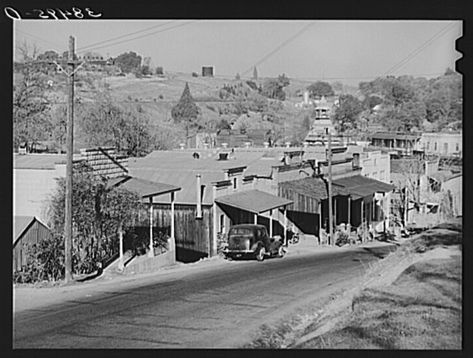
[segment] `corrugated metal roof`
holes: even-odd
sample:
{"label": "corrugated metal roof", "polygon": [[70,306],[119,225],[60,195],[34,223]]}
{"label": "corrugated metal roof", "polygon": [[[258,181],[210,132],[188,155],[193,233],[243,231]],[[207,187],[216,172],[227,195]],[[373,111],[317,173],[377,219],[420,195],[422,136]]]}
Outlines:
{"label": "corrugated metal roof", "polygon": [[[129,160],[129,174],[134,177],[156,182],[169,183],[181,187],[181,191],[176,194],[176,203],[187,204],[195,204],[197,196],[196,189],[196,175],[201,174],[201,184],[205,186],[202,203],[211,205],[213,201],[211,183],[225,179],[225,170],[243,166],[247,167],[245,175],[271,176],[272,166],[281,164],[277,154],[268,155],[266,151],[243,151],[235,150],[228,160],[217,160],[219,150],[183,150],[181,151],[156,151],[143,158],[134,158]],[[170,199],[165,196],[156,198],[156,202],[169,203]],[[194,159],[192,155],[195,151],[200,154],[200,159]]]}
{"label": "corrugated metal roof", "polygon": [[116,179],[109,183],[109,186],[118,186],[124,189],[136,192],[143,198],[145,198],[157,196],[172,192],[179,191],[180,187],[159,182],[146,180],[141,178],[129,177],[125,178],[119,178],[122,180]]}
{"label": "corrugated metal roof", "polygon": [[[136,168],[130,167],[130,174],[134,177],[156,182],[160,182],[171,183],[176,186],[181,188],[181,191],[177,192],[175,199],[176,204],[196,204],[197,193],[196,190],[196,174],[201,174],[201,184],[205,186],[203,193],[202,203],[205,205],[211,205],[213,201],[212,194],[212,188],[211,183],[217,181],[224,180],[224,172],[212,171],[197,171],[183,169],[179,170],[155,168],[151,167],[145,168]],[[170,197],[166,195],[154,198],[154,202],[169,204],[170,202]]]}
{"label": "corrugated metal roof", "polygon": [[248,190],[229,195],[218,197],[215,202],[227,205],[258,214],[286,205],[291,204],[293,201],[276,196],[259,190]]}
{"label": "corrugated metal roof", "polygon": [[[66,164],[67,158],[66,154],[14,154],[13,163],[13,167],[16,169],[55,169],[55,164]],[[81,158],[80,154],[74,154],[72,159],[76,160]]]}
{"label": "corrugated metal roof", "polygon": [[378,192],[388,192],[393,190],[394,186],[383,182],[359,175],[349,177],[337,179],[333,181],[334,185],[342,187],[347,190],[347,191],[354,199],[358,199]]}
{"label": "corrugated metal roof", "polygon": [[[311,197],[317,200],[324,200],[328,198],[328,194],[327,187],[326,183],[320,178],[307,177],[305,178],[284,182],[280,184],[281,186],[292,190],[298,193],[306,196]],[[341,187],[336,187],[332,186],[333,195],[348,195],[345,189]]]}

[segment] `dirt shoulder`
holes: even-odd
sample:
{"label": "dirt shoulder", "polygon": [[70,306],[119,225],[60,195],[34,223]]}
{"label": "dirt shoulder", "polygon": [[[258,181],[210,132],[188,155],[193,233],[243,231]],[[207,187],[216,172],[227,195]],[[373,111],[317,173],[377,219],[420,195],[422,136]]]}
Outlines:
{"label": "dirt shoulder", "polygon": [[257,339],[245,347],[250,348],[363,349],[462,349],[462,285],[461,232],[456,228],[443,226],[418,235],[405,242],[399,249],[378,262],[368,269],[360,287],[349,290],[342,290],[335,295],[321,299],[292,316],[271,327],[263,326]]}

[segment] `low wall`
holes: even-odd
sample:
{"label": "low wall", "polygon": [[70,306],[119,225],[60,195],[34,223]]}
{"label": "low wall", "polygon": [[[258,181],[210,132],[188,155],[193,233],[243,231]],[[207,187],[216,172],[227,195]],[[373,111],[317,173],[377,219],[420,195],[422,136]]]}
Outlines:
{"label": "low wall", "polygon": [[175,264],[176,260],[175,261],[176,254],[174,250],[152,257],[148,257],[144,255],[136,258],[125,267],[123,273],[128,274],[135,273],[147,273],[155,271],[160,268],[170,266]]}

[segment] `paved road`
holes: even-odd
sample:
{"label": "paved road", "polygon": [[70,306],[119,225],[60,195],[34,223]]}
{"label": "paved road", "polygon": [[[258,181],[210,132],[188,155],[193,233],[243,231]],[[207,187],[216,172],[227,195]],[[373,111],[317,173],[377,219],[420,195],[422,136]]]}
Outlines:
{"label": "paved road", "polygon": [[149,275],[141,279],[131,280],[76,290],[73,296],[68,295],[62,303],[29,309],[15,308],[14,317],[13,348],[225,348],[238,347],[247,342],[262,323],[271,322],[280,318],[298,307],[343,287],[352,287],[357,283],[368,264],[386,254],[392,248],[388,246],[373,248],[354,248],[337,252],[288,255],[282,259],[268,259],[263,262],[247,261],[226,261],[208,268],[171,272],[161,275]]}

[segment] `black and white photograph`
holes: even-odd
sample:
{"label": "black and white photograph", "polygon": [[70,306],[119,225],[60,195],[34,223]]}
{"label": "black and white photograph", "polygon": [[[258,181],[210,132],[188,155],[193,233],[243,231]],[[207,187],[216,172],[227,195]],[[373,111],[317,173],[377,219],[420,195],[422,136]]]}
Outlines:
{"label": "black and white photograph", "polygon": [[463,330],[463,76],[456,63],[464,55],[455,47],[465,28],[463,19],[361,19],[193,18],[191,13],[181,18],[113,19],[95,1],[85,6],[4,6],[2,17],[12,25],[11,149],[12,153],[12,349],[132,349],[463,350]]}

